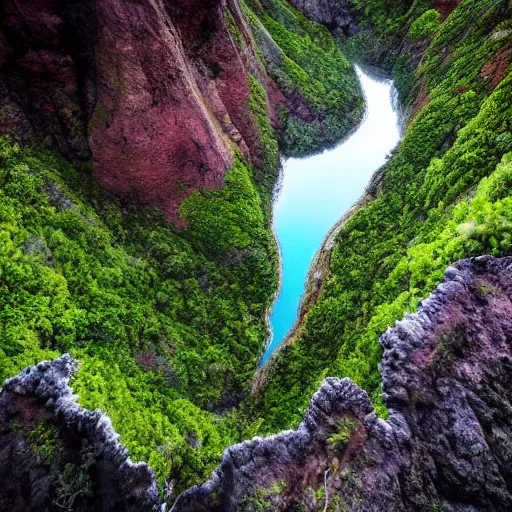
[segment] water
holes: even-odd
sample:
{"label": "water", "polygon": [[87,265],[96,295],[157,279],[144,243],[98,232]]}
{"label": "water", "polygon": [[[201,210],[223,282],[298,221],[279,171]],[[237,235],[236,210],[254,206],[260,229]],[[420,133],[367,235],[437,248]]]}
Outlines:
{"label": "water", "polygon": [[262,361],[262,365],[281,343],[296,319],[300,299],[304,291],[305,278],[313,258],[329,230],[352,205],[360,198],[372,175],[385,161],[385,157],[396,145],[400,138],[397,113],[393,108],[391,92],[392,81],[379,82],[372,79],[358,68],[357,70],[367,100],[367,115],[358,129],[347,141],[335,148],[314,156],[302,159],[292,158],[285,161],[280,193],[274,204],[274,228],[280,245],[282,266],[282,286],[270,319],[273,336]]}

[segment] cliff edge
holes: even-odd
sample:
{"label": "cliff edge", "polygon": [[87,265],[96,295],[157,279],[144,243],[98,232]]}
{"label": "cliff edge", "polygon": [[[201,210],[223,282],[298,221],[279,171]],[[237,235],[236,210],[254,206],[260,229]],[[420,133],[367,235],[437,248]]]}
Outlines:
{"label": "cliff edge", "polygon": [[67,354],[52,361],[44,361],[33,367],[27,367],[17,376],[6,381],[0,394],[0,510],[13,511],[71,510],[78,511],[102,510],[130,511],[153,510],[158,502],[157,488],[153,473],[146,463],[132,463],[114,430],[109,419],[99,411],[89,411],[80,407],[68,384],[70,376],[77,368],[77,363]]}
{"label": "cliff edge", "polygon": [[184,493],[175,504],[174,511],[252,510],[255,503],[265,504],[263,510],[290,510],[299,505],[305,510],[317,510],[325,506],[325,510],[376,511],[504,511],[512,508],[512,451],[510,441],[512,433],[512,410],[509,391],[512,381],[512,258],[495,259],[485,256],[459,261],[447,269],[444,282],[421,304],[418,312],[407,316],[381,337],[384,354],[381,366],[383,395],[390,415],[386,420],[377,417],[367,394],[348,379],[326,378],[315,395],[299,428],[267,439],[255,439],[226,449],[220,466],[209,481]]}
{"label": "cliff edge", "polygon": [[[512,407],[509,390],[512,384],[512,258],[480,257],[459,261],[446,270],[444,282],[420,305],[418,312],[407,316],[381,336],[384,355],[381,366],[383,395],[389,412],[388,419],[377,418],[367,394],[348,379],[326,378],[312,400],[299,429],[263,439],[259,438],[226,448],[221,464],[208,482],[184,492],[174,504],[173,511],[290,510],[300,505],[303,510],[346,509],[353,511],[507,511],[512,507]],[[67,383],[74,364],[67,355],[24,370],[19,376],[7,381],[0,395],[0,428],[1,438],[0,473],[5,484],[0,491],[0,505],[10,510],[41,510],[47,502],[72,494],[75,501],[67,502],[70,510],[84,510],[94,504],[97,510],[150,510],[160,505],[152,472],[145,464],[132,464],[104,415],[79,408]],[[76,470],[85,483],[73,493],[75,479],[65,479]],[[69,469],[61,476],[54,470],[63,464]]]}

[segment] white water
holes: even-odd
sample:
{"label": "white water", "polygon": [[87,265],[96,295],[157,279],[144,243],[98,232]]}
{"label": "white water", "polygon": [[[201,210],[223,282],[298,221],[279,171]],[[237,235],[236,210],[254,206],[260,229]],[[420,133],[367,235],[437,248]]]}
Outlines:
{"label": "white water", "polygon": [[285,161],[280,193],[274,204],[274,227],[281,250],[282,286],[271,316],[273,336],[262,361],[262,365],[284,339],[295,321],[307,274],[313,258],[329,230],[362,195],[373,173],[384,164],[388,153],[395,147],[400,138],[397,113],[392,106],[392,81],[378,82],[356,68],[367,100],[367,115],[357,131],[342,144],[335,148],[314,156],[302,159],[292,158]]}

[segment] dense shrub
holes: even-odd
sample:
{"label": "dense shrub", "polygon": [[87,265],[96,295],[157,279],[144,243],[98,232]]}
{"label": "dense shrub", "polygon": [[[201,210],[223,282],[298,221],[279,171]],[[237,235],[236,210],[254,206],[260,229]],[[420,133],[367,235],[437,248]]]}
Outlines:
{"label": "dense shrub", "polygon": [[325,27],[311,22],[286,2],[282,0],[246,0],[245,9],[259,48],[261,57],[269,73],[287,97],[292,97],[298,94],[304,99],[309,111],[307,115],[290,112],[282,116],[281,130],[285,155],[299,156],[323,149],[336,143],[354,128],[362,117],[364,105],[358,81],[352,64],[346,59],[338,43],[334,40]]}
{"label": "dense shrub", "polygon": [[430,9],[413,22],[409,31],[409,38],[412,40],[418,40],[425,39],[432,36],[440,28],[440,13],[435,9]]}
{"label": "dense shrub", "polygon": [[[349,377],[369,392],[382,414],[378,365],[382,356],[377,337],[405,313],[416,310],[419,300],[429,294],[442,278],[444,269],[456,259],[483,254],[512,255],[512,201],[509,187],[512,144],[512,76],[509,72],[494,90],[488,64],[511,42],[512,34],[499,28],[512,15],[507,3],[484,0],[464,1],[439,29],[426,52],[416,76],[416,84],[423,84],[429,101],[410,124],[401,143],[387,164],[385,178],[378,197],[351,217],[341,230],[331,256],[329,277],[324,283],[321,297],[309,311],[301,334],[295,344],[284,347],[272,364],[264,393],[257,406],[266,419],[260,430],[266,432],[297,425],[313,392],[325,375]],[[502,66],[498,72],[508,73]]]}

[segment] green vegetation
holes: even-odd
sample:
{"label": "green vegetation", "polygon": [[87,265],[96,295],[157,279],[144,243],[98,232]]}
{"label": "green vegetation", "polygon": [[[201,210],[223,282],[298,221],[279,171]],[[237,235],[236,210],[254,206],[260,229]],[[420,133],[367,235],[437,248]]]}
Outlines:
{"label": "green vegetation", "polygon": [[354,127],[362,117],[364,106],[358,81],[353,67],[344,56],[338,44],[332,37],[326,28],[309,21],[284,0],[246,0],[245,10],[251,25],[262,60],[267,70],[285,96],[290,97],[297,95],[305,99],[308,110],[300,115],[294,112],[282,117],[281,131],[285,154],[299,156],[323,149],[336,143]]}
{"label": "green vegetation", "polygon": [[274,484],[267,489],[259,489],[249,496],[242,499],[240,503],[244,511],[251,512],[270,512],[276,509],[275,504],[273,502],[273,498],[280,498],[287,485],[285,481],[281,481]]}
{"label": "green vegetation", "polygon": [[421,8],[430,4],[430,0],[351,0],[351,7],[353,11],[361,16],[361,27],[370,27],[375,30],[381,38],[385,39],[397,34],[404,28],[400,26],[407,18],[407,14],[411,8]]}
{"label": "green vegetation", "polygon": [[[365,63],[392,72],[401,102],[407,106],[415,79],[414,74],[416,62],[415,58],[424,48],[430,37],[434,35],[440,26],[440,15],[437,10],[433,9],[431,0],[403,0],[399,1],[383,0],[352,0],[352,10],[361,18],[360,25],[360,31],[354,36],[343,42],[344,51],[355,61]],[[416,44],[410,46],[411,41]],[[405,39],[407,44],[402,44]]]}
{"label": "green vegetation", "polygon": [[336,427],[336,432],[328,438],[328,442],[335,447],[342,447],[347,444],[350,439],[353,432],[357,427],[358,424],[356,420],[346,417],[341,419]]}
{"label": "green vegetation", "polygon": [[356,61],[378,66],[387,70],[393,69],[396,59],[403,54],[396,51],[402,38],[406,34],[411,22],[431,7],[431,0],[350,0],[352,12],[359,21],[359,30],[357,34],[342,44],[346,54]]}
{"label": "green vegetation", "polygon": [[[261,152],[255,159],[255,170],[238,152],[221,191],[198,190],[184,200],[179,212],[187,228],[173,228],[153,209],[128,210],[93,184],[87,164],[75,167],[44,145],[16,146],[7,136],[0,139],[0,381],[19,372],[24,367],[69,351],[82,365],[71,383],[83,407],[102,409],[112,420],[133,460],[145,460],[154,468],[160,484],[174,479],[176,493],[207,478],[219,461],[224,447],[255,434],[262,420],[245,413],[230,411],[247,393],[267,337],[266,314],[277,285],[277,249],[269,227],[272,191],[279,169],[278,136],[269,119],[266,92],[256,77],[250,75],[249,107],[259,132]],[[284,93],[305,98],[309,111],[305,120],[279,112],[289,153],[302,154],[336,141],[361,118],[363,105],[355,73],[326,28],[311,23],[281,0],[252,1],[245,9],[255,33],[258,53]],[[80,479],[71,467],[63,484],[62,507],[68,506]],[[228,8],[223,18],[239,51],[244,45],[244,37]],[[51,457],[52,439],[39,443],[41,457]],[[268,58],[268,44],[277,48],[281,57],[278,65]],[[212,34],[206,26],[200,34],[207,40]]]}
{"label": "green vegetation", "polygon": [[42,422],[37,425],[33,430],[27,432],[26,437],[29,445],[31,449],[36,456],[38,463],[45,465],[49,465],[53,459],[54,453],[58,438],[57,437],[57,430],[55,426],[46,424]]}
{"label": "green vegetation", "polygon": [[[239,158],[227,176],[223,190],[196,192],[184,201],[181,212],[190,227],[178,233],[152,211],[126,212],[91,183],[87,173],[75,170],[68,162],[42,147],[19,148],[4,137],[0,146],[0,293],[1,313],[0,380],[16,374],[25,366],[69,350],[83,365],[73,384],[83,406],[107,411],[134,459],[148,461],[162,480],[170,476],[178,480],[178,488],[203,479],[218,462],[223,448],[234,440],[211,410],[244,393],[249,386],[267,335],[265,313],[276,285],[276,251],[270,231],[266,229],[259,196],[251,178],[251,168]],[[198,439],[197,447],[190,446],[186,440],[192,435]]]}
{"label": "green vegetation", "polygon": [[55,509],[71,510],[77,499],[87,498],[93,495],[93,483],[89,474],[89,469],[95,464],[92,452],[92,448],[84,438],[77,459],[72,461],[66,459],[66,451],[57,429],[54,425],[42,422],[32,430],[23,433],[31,450],[35,456],[38,464],[48,467],[53,479],[54,494],[53,505]]}
{"label": "green vegetation", "polygon": [[409,38],[412,40],[418,40],[425,39],[434,35],[434,33],[440,28],[440,13],[435,9],[430,9],[413,22],[409,31]]}
{"label": "green vegetation", "polygon": [[497,85],[496,70],[491,64],[511,43],[511,34],[502,28],[512,14],[507,2],[472,0],[463,2],[441,27],[432,41],[416,73],[416,95],[422,83],[430,100],[409,126],[404,138],[387,165],[385,179],[377,199],[358,211],[340,231],[330,262],[330,275],[324,284],[321,298],[308,312],[304,331],[296,342],[283,348],[273,362],[265,391],[257,407],[266,418],[261,431],[271,432],[297,425],[304,412],[312,394],[325,375],[349,377],[369,392],[380,413],[386,414],[381,404],[378,365],[382,357],[377,337],[405,313],[415,311],[420,300],[429,294],[442,278],[444,269],[451,263],[461,258],[483,254],[512,255],[512,197],[510,193],[512,173],[512,75],[506,71],[511,59],[507,56],[499,71],[507,76]]}
{"label": "green vegetation", "polygon": [[271,201],[273,188],[278,176],[279,164],[279,156],[277,136],[276,132],[271,124],[268,113],[267,101],[265,91],[261,84],[250,74],[249,79],[251,91],[251,95],[249,99],[249,106],[251,113],[255,116],[259,131],[261,151],[261,166],[264,172],[256,172],[254,177],[258,187],[263,204],[263,209],[266,215],[270,218],[272,205]]}
{"label": "green vegetation", "polygon": [[231,34],[236,45],[238,50],[242,49],[243,43],[243,37],[237,26],[235,21],[229,9],[226,8],[224,11],[224,16],[228,29]]}

